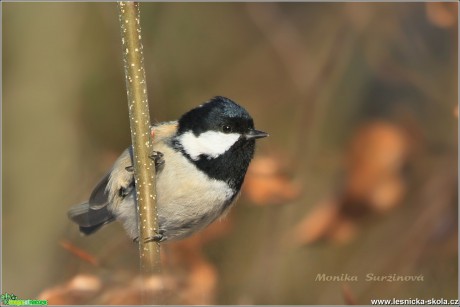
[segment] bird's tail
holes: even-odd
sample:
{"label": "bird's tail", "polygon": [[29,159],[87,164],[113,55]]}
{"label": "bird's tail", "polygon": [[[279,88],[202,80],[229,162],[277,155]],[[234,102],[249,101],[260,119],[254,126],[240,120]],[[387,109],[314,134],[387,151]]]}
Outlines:
{"label": "bird's tail", "polygon": [[72,207],[68,212],[68,217],[73,221],[79,225],[80,232],[86,235],[92,234],[104,225],[113,221],[115,218],[106,206],[96,208],[92,208],[89,203],[83,203]]}

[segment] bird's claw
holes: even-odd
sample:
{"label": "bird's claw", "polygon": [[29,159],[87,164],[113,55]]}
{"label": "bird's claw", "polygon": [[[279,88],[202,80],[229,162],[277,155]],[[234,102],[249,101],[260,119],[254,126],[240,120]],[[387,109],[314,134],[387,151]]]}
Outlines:
{"label": "bird's claw", "polygon": [[159,243],[165,240],[167,238],[164,235],[165,231],[160,229],[154,236],[145,238],[144,241],[144,243],[155,242]]}
{"label": "bird's claw", "polygon": [[[159,243],[167,239],[166,238],[164,235],[165,231],[160,229],[154,236],[148,237],[144,239],[144,243],[155,242]],[[133,239],[134,244],[135,243],[139,243],[139,237],[137,237]]]}
{"label": "bird's claw", "polygon": [[157,151],[153,151],[149,156],[149,158],[153,160],[155,164],[156,169],[157,168],[161,166],[165,163],[164,156],[165,155],[161,152]]}
{"label": "bird's claw", "polygon": [[[164,158],[163,160],[164,154],[158,151],[153,151],[149,156],[149,158],[153,160],[155,164],[156,169],[157,168],[161,166],[165,163],[165,162]],[[125,170],[129,172],[134,172],[134,166],[130,165],[132,166],[129,166],[125,167]]]}

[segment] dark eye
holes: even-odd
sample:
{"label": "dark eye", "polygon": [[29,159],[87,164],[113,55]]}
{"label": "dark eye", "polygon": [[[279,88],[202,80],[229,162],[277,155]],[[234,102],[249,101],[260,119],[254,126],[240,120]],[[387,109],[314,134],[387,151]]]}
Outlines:
{"label": "dark eye", "polygon": [[223,125],[222,127],[222,131],[225,133],[229,133],[233,131],[232,130],[231,126],[227,125]]}

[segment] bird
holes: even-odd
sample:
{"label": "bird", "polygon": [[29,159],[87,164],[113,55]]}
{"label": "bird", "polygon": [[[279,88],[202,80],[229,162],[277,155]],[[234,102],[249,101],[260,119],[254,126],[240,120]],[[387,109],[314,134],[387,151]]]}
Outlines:
{"label": "bird", "polygon": [[[155,124],[151,127],[153,147],[152,157],[155,161],[158,225],[155,236],[144,240],[159,242],[178,240],[183,239],[201,230],[220,217],[224,216],[237,200],[249,165],[254,156],[256,139],[268,137],[268,133],[255,129],[253,119],[243,107],[230,99],[222,96],[216,96],[182,115],[177,121],[162,122]],[[84,235],[91,235],[105,225],[116,220],[121,222],[128,236],[135,241],[139,241],[139,231],[133,162],[133,150],[131,145],[118,158],[110,170],[95,187],[87,202],[71,207],[68,212],[68,217],[79,226],[80,232]]]}

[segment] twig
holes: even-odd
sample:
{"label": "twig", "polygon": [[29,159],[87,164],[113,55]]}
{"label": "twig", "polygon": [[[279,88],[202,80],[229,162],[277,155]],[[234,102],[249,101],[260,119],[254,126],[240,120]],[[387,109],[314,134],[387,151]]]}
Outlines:
{"label": "twig", "polygon": [[155,168],[154,161],[148,157],[152,154],[153,149],[150,130],[150,120],[143,55],[143,47],[141,41],[139,2],[118,2],[119,16],[120,21],[126,84],[128,100],[131,134],[133,149],[133,157],[139,224],[139,242],[141,273],[145,274],[159,272],[159,261],[160,257],[159,244],[152,241],[146,243],[144,239],[154,237],[158,229],[155,184]]}
{"label": "twig", "polygon": [[61,247],[62,247],[80,259],[91,264],[96,267],[100,267],[100,263],[98,259],[97,258],[86,251],[76,246],[72,243],[69,241],[65,240],[61,240],[59,243]]}

